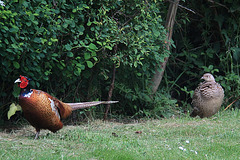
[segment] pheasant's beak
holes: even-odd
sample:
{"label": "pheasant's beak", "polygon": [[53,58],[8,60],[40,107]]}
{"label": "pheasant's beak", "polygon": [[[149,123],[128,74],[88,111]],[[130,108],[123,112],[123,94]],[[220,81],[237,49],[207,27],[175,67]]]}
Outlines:
{"label": "pheasant's beak", "polygon": [[21,81],[19,77],[14,83],[21,83]]}

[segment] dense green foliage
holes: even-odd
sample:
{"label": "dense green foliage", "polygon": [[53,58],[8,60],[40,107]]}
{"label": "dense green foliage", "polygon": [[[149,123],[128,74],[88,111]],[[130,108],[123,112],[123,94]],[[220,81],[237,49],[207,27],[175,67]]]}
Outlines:
{"label": "dense green foliage", "polygon": [[[133,1],[113,1],[109,2],[108,0],[98,2],[86,1],[63,1],[59,2],[36,0],[29,2],[24,0],[20,1],[16,1],[7,2],[5,7],[1,6],[0,19],[1,45],[1,60],[2,66],[0,70],[2,74],[1,78],[1,110],[6,111],[10,102],[15,100],[13,96],[17,97],[19,91],[16,85],[13,87],[14,80],[21,74],[32,78],[32,84],[33,88],[38,88],[47,92],[65,101],[75,102],[102,99],[106,100],[111,79],[113,64],[117,67],[116,80],[114,94],[112,99],[120,101],[119,106],[115,108],[115,111],[121,114],[126,113],[132,115],[141,109],[142,110],[145,104],[150,102],[153,104],[147,95],[147,86],[155,65],[159,61],[163,61],[164,57],[168,56],[168,52],[163,50],[163,46],[166,34],[162,21],[160,9],[162,2],[151,2],[151,4],[139,0]],[[1,112],[5,116],[5,112]]]}
{"label": "dense green foliage", "polygon": [[[67,102],[89,101],[99,99],[105,101],[108,97],[108,92],[112,79],[113,66],[116,66],[116,79],[112,99],[121,101],[110,110],[112,115],[167,117],[179,109],[187,111],[190,109],[191,95],[204,71],[213,73],[217,81],[221,83],[225,90],[226,105],[230,103],[239,96],[240,81],[239,74],[240,51],[239,44],[239,5],[229,0],[223,2],[219,0],[214,3],[210,1],[180,1],[180,4],[187,8],[179,7],[177,14],[173,37],[174,45],[163,80],[155,96],[150,96],[148,87],[154,72],[156,63],[163,62],[164,58],[169,56],[169,52],[165,49],[166,31],[164,27],[169,2],[155,1],[142,1],[138,0],[128,1],[123,0],[79,1],[75,0],[69,1],[56,1],[34,0],[30,2],[23,0],[6,1],[4,6],[0,6],[0,53],[1,71],[0,84],[1,89],[0,96],[0,119],[6,118],[6,113],[11,102],[15,101],[19,91],[18,87],[12,83],[20,74],[33,78],[32,86],[45,91]],[[93,112],[101,117],[104,109],[100,107]]]}
{"label": "dense green foliage", "polygon": [[[176,90],[174,96],[180,98],[184,103],[187,100],[191,100],[189,95],[199,82],[200,77],[206,72],[211,72],[215,77],[217,82],[218,82],[225,88],[225,98],[226,102],[224,107],[240,96],[240,76],[239,67],[240,57],[239,34],[240,29],[239,25],[240,19],[239,5],[237,2],[229,0],[224,1],[213,1],[217,3],[202,0],[200,1],[187,1],[181,5],[183,5],[195,12],[196,13],[180,8],[178,9],[177,20],[174,36],[173,38],[177,47],[174,49],[168,64],[168,69],[167,73],[168,79],[173,81],[169,83],[174,85],[172,91]],[[238,106],[240,104],[234,103]],[[178,82],[175,82],[177,78]]]}

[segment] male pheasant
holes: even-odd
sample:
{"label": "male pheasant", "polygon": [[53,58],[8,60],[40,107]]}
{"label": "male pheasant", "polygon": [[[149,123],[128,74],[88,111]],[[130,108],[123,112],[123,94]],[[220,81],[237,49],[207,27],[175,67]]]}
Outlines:
{"label": "male pheasant", "polygon": [[21,89],[21,92],[19,98],[19,103],[22,108],[24,115],[24,116],[28,121],[36,130],[35,140],[36,139],[37,139],[39,135],[41,129],[47,129],[53,132],[55,132],[59,130],[63,127],[63,122],[62,124],[61,119],[65,119],[66,118],[71,114],[73,110],[87,108],[93,106],[95,106],[101,104],[105,104],[116,103],[119,101],[98,101],[94,102],[72,103],[65,103],[43,91],[34,89],[30,89],[29,83],[30,79],[25,76],[21,76],[15,81]]}
{"label": "male pheasant", "polygon": [[201,79],[204,79],[205,81],[199,84],[199,86],[195,89],[192,100],[192,104],[194,108],[193,111],[190,116],[194,117],[198,115],[199,116],[202,118],[206,117],[210,117],[218,112],[223,102],[224,96],[224,91],[220,84],[216,83],[214,78],[212,74],[208,73],[205,73]]}

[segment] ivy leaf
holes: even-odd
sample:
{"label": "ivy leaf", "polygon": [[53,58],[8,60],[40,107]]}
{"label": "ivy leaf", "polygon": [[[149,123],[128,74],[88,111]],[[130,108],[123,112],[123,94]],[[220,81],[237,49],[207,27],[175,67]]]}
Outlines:
{"label": "ivy leaf", "polygon": [[22,111],[22,109],[20,105],[18,104],[12,103],[10,106],[8,113],[8,119],[12,118],[10,117],[13,116],[16,112],[17,111]]}

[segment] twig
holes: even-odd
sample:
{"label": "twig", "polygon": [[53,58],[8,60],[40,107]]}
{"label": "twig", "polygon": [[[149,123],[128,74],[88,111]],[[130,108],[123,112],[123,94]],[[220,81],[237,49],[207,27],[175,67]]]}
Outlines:
{"label": "twig", "polygon": [[177,4],[178,3],[171,0],[168,0],[169,2],[174,3],[178,5],[179,7],[191,12],[195,14],[198,14],[196,12],[191,9],[188,8],[182,5],[178,4]]}
{"label": "twig", "polygon": [[196,14],[196,12],[191,9],[190,9],[179,4],[178,5],[178,6],[193,13]]}
{"label": "twig", "polygon": [[236,102],[240,97],[240,96],[236,99],[223,110],[226,111],[231,105],[232,107],[232,104]]}
{"label": "twig", "polygon": [[229,12],[229,8],[225,7],[227,6],[220,3],[216,2],[213,0],[207,0],[210,2],[214,4],[216,4],[227,9]]}

